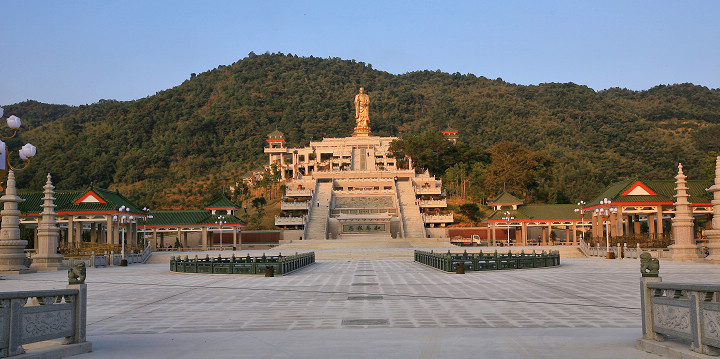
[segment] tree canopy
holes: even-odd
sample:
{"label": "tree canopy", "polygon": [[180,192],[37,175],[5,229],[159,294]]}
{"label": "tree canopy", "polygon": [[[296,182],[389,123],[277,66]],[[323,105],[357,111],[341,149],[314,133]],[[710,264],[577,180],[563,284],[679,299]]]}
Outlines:
{"label": "tree canopy", "polygon": [[[720,91],[690,84],[661,85],[642,92],[616,88],[598,92],[574,83],[552,83],[524,86],[467,74],[421,71],[397,75],[373,69],[370,65],[352,60],[276,54],[251,55],[232,64],[190,76],[180,85],[134,101],[102,100],[95,104],[75,107],[42,104],[32,101],[5,106],[5,115],[16,114],[28,125],[7,145],[12,151],[28,141],[38,146],[38,154],[28,169],[17,175],[20,187],[40,190],[49,171],[59,189],[78,188],[92,184],[118,190],[136,202],[155,208],[196,208],[205,204],[220,188],[234,185],[242,174],[267,162],[263,150],[267,134],[277,129],[284,133],[289,146],[307,146],[310,140],[349,136],[355,124],[352,100],[361,85],[371,97],[370,126],[374,135],[401,136],[405,142],[393,150],[412,154],[417,164],[444,178],[453,193],[484,198],[495,195],[502,183],[519,194],[550,203],[591,198],[610,182],[636,176],[652,179],[672,178],[678,162],[683,162],[691,179],[703,177],[707,154],[720,151],[716,134],[720,131]],[[459,132],[460,142],[452,147],[438,135],[449,124]]]}

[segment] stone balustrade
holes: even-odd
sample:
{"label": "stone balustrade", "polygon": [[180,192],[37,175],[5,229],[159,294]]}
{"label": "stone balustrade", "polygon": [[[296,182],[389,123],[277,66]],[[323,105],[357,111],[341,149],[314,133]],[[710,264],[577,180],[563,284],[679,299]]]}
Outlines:
{"label": "stone balustrade", "polygon": [[419,195],[438,195],[442,194],[442,188],[440,187],[428,187],[422,188],[424,187],[414,187],[415,189],[415,193]]}
{"label": "stone balustrade", "polygon": [[[106,252],[101,255],[97,255],[93,251],[90,256],[70,257],[63,257],[63,264],[69,267],[75,266],[75,263],[84,262],[87,267],[116,266],[120,266],[122,258],[122,254],[112,251],[109,253]],[[152,253],[151,245],[149,245],[140,253],[126,253],[125,258],[128,264],[145,263]]]}
{"label": "stone balustrade", "polygon": [[393,194],[396,192],[392,189],[379,189],[359,188],[354,188],[350,189],[338,189],[334,191],[341,193],[342,194],[361,194],[365,195],[372,194]]}
{"label": "stone balustrade", "polygon": [[275,216],[275,225],[305,225],[306,223],[307,216],[291,216],[287,217]]}
{"label": "stone balustrade", "polygon": [[352,215],[379,215],[386,214],[389,216],[397,216],[399,211],[395,208],[357,208],[355,209],[334,209],[330,212],[333,216]]}
{"label": "stone balustrade", "polygon": [[445,199],[441,199],[437,200],[419,200],[418,205],[422,208],[435,208],[440,207],[444,208],[447,207],[447,200]]}
{"label": "stone balustrade", "polygon": [[687,283],[663,283],[661,277],[643,277],[641,283],[641,293],[643,338],[638,340],[639,349],[665,356],[670,347],[657,342],[668,340],[687,342],[691,350],[700,353],[711,355],[720,355],[720,285],[691,284]]}
{"label": "stone balustrade", "polygon": [[638,259],[641,252],[644,251],[648,251],[654,253],[653,257],[662,258],[666,255],[669,255],[669,251],[661,249],[641,249],[639,243],[638,243],[636,247],[629,247],[625,244],[622,248],[618,243],[618,246],[611,246],[609,249],[605,246],[594,246],[588,245],[583,239],[579,239],[579,249],[587,256],[605,257],[608,251],[614,253],[614,258],[618,259],[625,258]]}
{"label": "stone balustrade", "polygon": [[291,202],[282,201],[281,204],[281,210],[308,210],[310,203],[309,201]]}
{"label": "stone balustrade", "polygon": [[423,214],[423,219],[424,223],[450,223],[454,221],[454,217],[452,213],[451,214],[441,215],[431,215]]}
{"label": "stone balustrade", "polygon": [[312,197],[313,193],[313,189],[287,189],[285,195],[288,197]]}
{"label": "stone balustrade", "polygon": [[[87,291],[85,283],[78,285],[68,285],[66,289],[11,292],[0,292],[0,357],[6,357],[19,355],[25,352],[22,345],[65,337],[65,344],[72,345],[74,351],[71,355],[89,352],[92,344],[86,341],[86,309]],[[64,354],[57,357],[68,355],[66,350]]]}

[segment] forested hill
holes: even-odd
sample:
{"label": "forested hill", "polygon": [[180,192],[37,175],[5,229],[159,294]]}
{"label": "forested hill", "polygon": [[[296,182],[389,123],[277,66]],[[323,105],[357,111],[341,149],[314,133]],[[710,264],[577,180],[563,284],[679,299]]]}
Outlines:
{"label": "forested hill", "polygon": [[27,102],[5,106],[6,115],[15,114],[33,126],[21,130],[19,139],[8,141],[12,150],[29,141],[38,147],[38,155],[28,169],[17,176],[21,187],[40,189],[50,171],[58,188],[80,188],[92,184],[118,190],[144,206],[181,208],[200,206],[222,186],[234,184],[240,174],[267,163],[263,150],[267,133],[277,129],[284,133],[289,146],[306,146],[310,139],[350,135],[354,126],[353,97],[362,85],[371,96],[371,127],[374,135],[417,135],[453,127],[468,147],[485,150],[502,141],[514,141],[531,151],[542,151],[552,159],[549,177],[537,184],[536,200],[550,202],[589,199],[609,182],[634,176],[652,179],[671,179],[680,161],[691,178],[702,178],[710,151],[718,151],[720,134],[720,91],[689,84],[656,87],[642,92],[617,89],[596,92],[585,86],[569,83],[522,86],[475,76],[424,70],[395,76],[360,62],[278,54],[251,55],[235,63],[192,76],[181,84],[150,97],[128,102],[104,100],[92,105],[73,107]]}

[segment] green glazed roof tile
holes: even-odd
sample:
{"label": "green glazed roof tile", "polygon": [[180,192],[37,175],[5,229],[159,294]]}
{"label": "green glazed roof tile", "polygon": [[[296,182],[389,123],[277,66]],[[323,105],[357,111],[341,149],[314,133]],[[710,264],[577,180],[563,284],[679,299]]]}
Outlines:
{"label": "green glazed roof tile", "polygon": [[524,202],[523,201],[507,192],[503,191],[496,199],[489,203],[490,205],[503,204],[521,204]]}

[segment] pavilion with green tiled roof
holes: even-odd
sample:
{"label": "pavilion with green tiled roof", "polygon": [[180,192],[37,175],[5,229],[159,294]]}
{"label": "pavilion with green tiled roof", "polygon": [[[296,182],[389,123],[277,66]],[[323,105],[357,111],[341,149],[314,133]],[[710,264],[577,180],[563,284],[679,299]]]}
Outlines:
{"label": "pavilion with green tiled roof", "polygon": [[[226,203],[222,198],[215,200],[206,210],[162,210],[150,212],[151,217],[143,227],[143,231],[150,230],[154,235],[156,247],[164,247],[175,244],[174,240],[165,241],[165,234],[176,234],[176,238],[184,248],[188,248],[198,246],[205,250],[210,246],[230,246],[237,247],[240,241],[239,232],[246,223],[229,212],[238,209],[232,202]],[[194,243],[189,243],[188,234],[200,232],[202,236]],[[222,227],[219,223],[219,216],[224,217]],[[212,243],[210,243],[208,231],[212,232]],[[220,209],[216,206],[225,206]]]}
{"label": "pavilion with green tiled roof", "polygon": [[[153,232],[154,248],[165,244],[164,237],[167,232],[177,233],[177,239],[187,248],[195,245],[188,245],[188,232],[202,233],[194,242],[205,250],[210,244],[208,240],[208,230],[213,233],[213,242],[236,246],[238,242],[238,231],[247,224],[232,214],[240,208],[223,195],[216,198],[203,210],[186,211],[174,210],[149,212],[141,209],[118,192],[92,186],[84,190],[58,190],[54,193],[58,227],[62,230],[63,246],[74,247],[81,247],[83,232],[90,234],[90,242],[116,245],[120,244],[121,232],[128,233],[125,242],[131,246],[138,243],[138,232]],[[39,191],[18,193],[24,201],[18,204],[21,223],[26,226],[36,227],[40,218],[44,193]],[[123,215],[131,216],[134,220],[122,227],[117,218]],[[218,216],[225,217],[222,226],[218,224]],[[121,213],[120,208],[126,209]]]}
{"label": "pavilion with green tiled roof", "polygon": [[492,201],[487,204],[492,207],[496,210],[501,210],[502,208],[507,206],[512,207],[513,210],[516,210],[518,206],[523,204],[523,201],[509,193],[504,190],[501,194]]}
{"label": "pavilion with green tiled roof", "polygon": [[[583,219],[577,211],[578,206],[569,204],[557,204],[553,205],[543,204],[523,204],[522,200],[506,192],[504,192],[488,204],[494,211],[482,222],[488,224],[488,236],[494,243],[503,238],[495,238],[496,230],[504,227],[507,232],[514,228],[520,227],[520,236],[515,235],[515,245],[526,245],[530,243],[545,244],[550,243],[550,233],[555,229],[565,229],[564,244],[578,244],[577,231],[590,226],[590,221]],[[528,241],[529,227],[539,227],[541,231],[540,239]]]}
{"label": "pavilion with green tiled roof", "polygon": [[[90,241],[94,243],[103,242],[110,244],[120,244],[121,224],[115,219],[122,215],[131,216],[138,219],[144,218],[146,213],[133,204],[118,192],[92,186],[84,190],[58,190],[54,193],[58,224],[63,232],[63,236],[65,245],[76,247],[82,242],[82,233],[87,230],[90,234]],[[21,223],[27,226],[37,226],[42,210],[43,192],[39,191],[20,192],[19,196],[25,200],[19,203],[20,217]],[[128,236],[126,243],[136,243],[137,237],[137,223],[131,223],[125,226]],[[120,212],[121,207],[126,208],[126,211]]]}
{"label": "pavilion with green tiled roof", "polygon": [[[612,236],[621,236],[627,234],[639,234],[641,230],[641,223],[647,223],[650,236],[658,236],[670,232],[671,220],[674,214],[675,189],[676,183],[672,180],[641,180],[634,178],[612,183],[596,197],[582,207],[570,204],[545,205],[523,204],[522,200],[506,192],[502,193],[488,205],[495,211],[482,222],[489,224],[488,237],[495,234],[494,229],[504,228],[509,231],[513,228],[521,227],[521,234],[518,243],[527,243],[528,227],[543,227],[541,238],[542,243],[548,243],[549,233],[555,229],[566,229],[565,242],[577,242],[576,230],[591,227],[593,237],[603,237],[606,225]],[[712,213],[712,195],[705,190],[713,184],[709,181],[689,180],[687,183],[690,206],[695,217],[707,216],[705,223],[710,223],[709,217]],[[616,207],[617,212],[603,218],[596,210]],[[506,211],[513,220],[508,221]],[[606,198],[610,203],[604,204]]]}
{"label": "pavilion with green tiled roof", "polygon": [[[650,236],[661,236],[669,231],[674,213],[675,190],[676,184],[674,180],[641,180],[634,178],[610,184],[600,195],[587,203],[585,210],[592,212],[593,236],[603,236],[603,218],[594,211],[606,207],[617,208],[617,213],[609,215],[609,226],[612,237],[640,233],[641,223],[646,223],[648,227]],[[687,182],[690,206],[695,216],[708,216],[712,213],[711,194],[704,190],[712,185],[711,181],[689,180]],[[610,201],[610,205],[601,204],[606,199]]]}
{"label": "pavilion with green tiled roof", "polygon": [[213,215],[219,210],[227,211],[226,213],[230,214],[234,214],[234,211],[241,209],[239,206],[232,202],[223,194],[211,201],[211,202],[205,209],[211,211]]}

